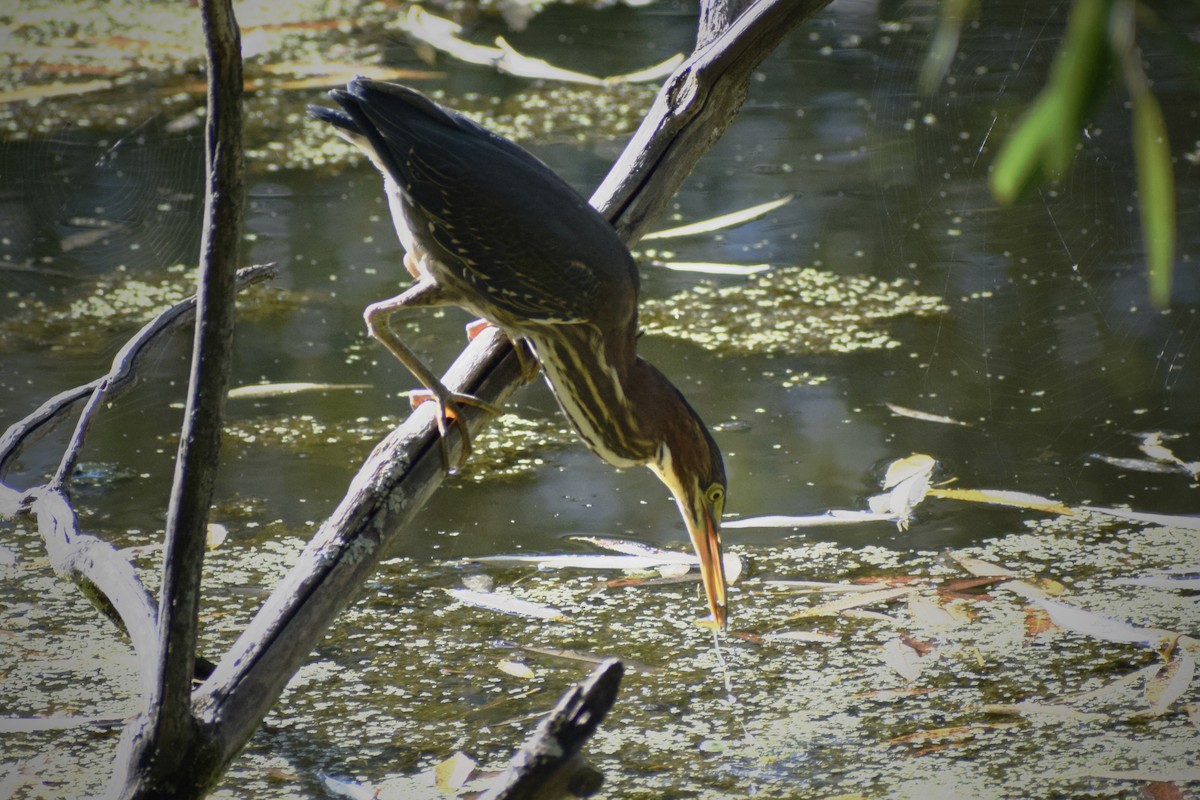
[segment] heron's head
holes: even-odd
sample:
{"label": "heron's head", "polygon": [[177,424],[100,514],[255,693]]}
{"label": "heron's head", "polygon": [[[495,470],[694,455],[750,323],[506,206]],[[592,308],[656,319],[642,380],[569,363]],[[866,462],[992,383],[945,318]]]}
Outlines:
{"label": "heron's head", "polygon": [[726,494],[726,479],[721,453],[701,419],[683,402],[687,412],[668,415],[662,440],[648,465],[669,488],[675,499],[700,562],[701,574],[708,603],[714,621],[723,628],[726,623],[728,608],[720,529]]}

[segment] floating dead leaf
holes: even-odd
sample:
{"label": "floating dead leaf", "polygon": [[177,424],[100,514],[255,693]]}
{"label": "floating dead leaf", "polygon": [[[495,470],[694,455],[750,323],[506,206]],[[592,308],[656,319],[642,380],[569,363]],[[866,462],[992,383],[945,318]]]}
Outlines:
{"label": "floating dead leaf", "polygon": [[[599,664],[613,656],[562,648],[552,648],[529,645],[519,645],[519,649],[529,653],[567,660],[591,664]],[[647,674],[660,672],[662,668],[623,658],[622,662],[626,670]]]}
{"label": "floating dead leaf", "polygon": [[904,687],[902,688],[895,688],[872,690],[855,693],[850,697],[859,698],[870,698],[884,700],[890,700],[900,698],[934,693],[940,691],[932,687]]}
{"label": "floating dead leaf", "polygon": [[468,63],[490,66],[501,73],[543,80],[553,80],[586,85],[598,86],[622,83],[657,81],[670,74],[681,61],[683,56],[677,55],[650,67],[621,75],[599,77],[557,67],[544,60],[522,54],[502,37],[495,37],[494,46],[479,45],[460,38],[462,27],[454,22],[427,12],[416,5],[411,5],[402,27],[407,34],[421,43]]}
{"label": "floating dead leaf", "polygon": [[901,406],[885,401],[884,405],[895,415],[928,422],[969,427],[970,423],[965,422],[946,416],[921,411]]}
{"label": "floating dead leaf", "polygon": [[888,489],[915,478],[929,479],[937,462],[931,456],[917,453],[892,462],[888,465],[881,487]]}
{"label": "floating dead leaf", "polygon": [[226,526],[219,523],[208,523],[206,530],[206,546],[208,550],[214,550],[224,543],[228,535],[228,530]]}
{"label": "floating dead leaf", "polygon": [[652,260],[651,265],[675,271],[719,275],[752,275],[766,271],[771,268],[771,264],[759,264],[747,265],[718,262],[693,262]]}
{"label": "floating dead leaf", "polygon": [[980,577],[950,579],[945,581],[935,588],[939,595],[946,598],[973,600],[990,600],[991,596],[985,592],[975,591],[982,588],[994,586],[1004,580],[1004,576],[978,576]]}
{"label": "floating dead leaf", "polygon": [[1186,462],[1165,445],[1165,442],[1179,437],[1157,432],[1142,433],[1139,449],[1153,460],[1160,462],[1194,478],[1200,477],[1200,462]]}
{"label": "floating dead leaf", "polygon": [[1107,641],[1122,643],[1134,643],[1152,645],[1179,635],[1163,629],[1144,628],[1059,601],[1042,598],[1033,600],[1047,612],[1054,623],[1062,628]]}
{"label": "floating dead leaf", "polygon": [[729,520],[722,523],[722,528],[768,528],[791,527],[817,527],[879,521],[894,522],[896,517],[889,513],[834,509],[821,514],[801,516],[769,515]]}
{"label": "floating dead leaf", "polygon": [[782,632],[763,634],[761,638],[765,642],[776,642],[829,643],[835,643],[841,641],[841,637],[836,635],[812,631],[786,631]]}
{"label": "floating dead leaf", "polygon": [[1029,717],[1051,718],[1065,721],[1086,722],[1107,720],[1107,716],[1103,714],[1080,711],[1067,705],[1047,703],[1024,702],[1007,704],[984,704],[978,708],[983,713]]}
{"label": "floating dead leaf", "polygon": [[731,212],[680,226],[648,233],[642,237],[642,241],[658,239],[676,238],[709,233],[737,226],[758,218],[789,203],[794,199],[794,195],[790,194],[778,199],[759,204],[737,211]]}
{"label": "floating dead leaf", "polygon": [[1121,578],[1113,579],[1112,583],[1122,585],[1133,585],[1151,588],[1158,588],[1176,590],[1200,590],[1200,565],[1191,567],[1174,570],[1163,570],[1155,574],[1128,578]]}
{"label": "floating dead leaf", "polygon": [[908,597],[908,611],[913,620],[919,625],[930,628],[948,628],[957,625],[961,620],[940,604],[926,597],[914,593]]}
{"label": "floating dead leaf", "polygon": [[502,592],[483,592],[465,588],[445,589],[445,591],[453,598],[464,604],[512,615],[560,622],[569,620],[559,609],[538,603],[526,600]]}
{"label": "floating dead leaf", "polygon": [[1100,454],[1091,454],[1090,457],[1118,468],[1133,471],[1163,474],[1176,472],[1176,468],[1172,465],[1152,460],[1144,459],[1113,457]]}
{"label": "floating dead leaf", "polygon": [[1184,515],[1172,515],[1138,512],[1125,509],[1083,506],[1084,510],[1144,523],[1200,531],[1200,516]]}
{"label": "floating dead leaf", "polygon": [[536,675],[532,669],[527,665],[521,662],[506,659],[498,662],[496,666],[501,672],[511,676],[527,680],[535,679]]}
{"label": "floating dead leaf", "polygon": [[[470,560],[480,563],[512,565],[533,564],[540,570],[581,569],[595,570],[656,571],[665,578],[676,579],[685,576],[690,570],[699,568],[699,558],[693,553],[661,549],[638,542],[597,537],[571,537],[623,553],[623,555],[591,554],[509,554],[477,557]],[[726,552],[722,555],[726,582],[732,585],[739,580],[744,568],[741,558],[735,554]]]}
{"label": "floating dead leaf", "polygon": [[56,97],[83,94],[106,90],[112,88],[114,83],[110,80],[98,79],[97,80],[74,82],[68,83],[56,82],[48,84],[31,85],[0,92],[0,104],[6,104],[19,102],[38,101]]}
{"label": "floating dead leaf", "polygon": [[318,777],[322,782],[327,790],[336,796],[348,798],[352,800],[375,800],[378,793],[378,788],[371,784],[366,784],[318,772]]}
{"label": "floating dead leaf", "polygon": [[964,554],[951,551],[947,553],[949,558],[976,577],[984,577],[993,578],[997,577],[1006,578],[1016,577],[1014,573],[1005,567]]}
{"label": "floating dead leaf", "polygon": [[1200,781],[1200,767],[1179,767],[1169,766],[1160,768],[1146,768],[1134,770],[1114,770],[1101,767],[1085,768],[1053,773],[1050,777],[1069,779],[1084,777],[1118,780],[1127,780],[1149,782],[1177,782]]}
{"label": "floating dead leaf", "polygon": [[848,619],[853,619],[877,622],[882,622],[891,625],[898,625],[897,620],[893,617],[887,614],[867,609],[853,608],[840,613],[842,616]]}
{"label": "floating dead leaf", "polygon": [[863,593],[877,590],[880,586],[880,582],[866,583],[854,583],[793,580],[780,579],[763,581],[764,587],[794,590],[800,593]]}
{"label": "floating dead leaf", "polygon": [[1138,716],[1159,716],[1167,712],[1170,706],[1182,696],[1191,683],[1195,672],[1195,662],[1193,656],[1186,649],[1178,648],[1168,663],[1160,665],[1157,671],[1147,680],[1144,690],[1144,696],[1150,707],[1148,711],[1142,712]]}
{"label": "floating dead leaf", "polygon": [[1130,692],[1134,686],[1141,682],[1149,680],[1156,672],[1160,665],[1154,664],[1139,669],[1094,689],[1068,694],[1059,699],[1064,702],[1079,703],[1096,701],[1111,702],[1117,702],[1123,694]]}
{"label": "floating dead leaf", "polygon": [[1053,629],[1055,626],[1050,616],[1044,609],[1038,608],[1026,608],[1024,626],[1026,640],[1030,640],[1035,638],[1039,635]]}
{"label": "floating dead leaf", "polygon": [[968,740],[985,731],[1010,726],[1006,724],[988,724],[984,723],[966,726],[953,726],[920,731],[892,738],[884,742],[889,746],[894,746],[906,744],[938,742],[952,742]]}
{"label": "floating dead leaf", "polygon": [[1018,491],[984,489],[980,490],[974,489],[930,488],[929,495],[937,498],[1007,506],[1063,515],[1072,515],[1076,512],[1069,507],[1053,499]]}
{"label": "floating dead leaf", "polygon": [[817,605],[792,615],[787,619],[796,619],[837,614],[847,610],[889,601],[909,594],[916,591],[916,587],[899,587],[874,591],[842,598]]}
{"label": "floating dead leaf", "polygon": [[445,791],[455,791],[462,787],[470,778],[476,766],[475,761],[459,750],[450,757],[436,765],[433,769],[436,787]]}
{"label": "floating dead leaf", "polygon": [[[923,653],[914,645],[923,643],[918,643],[905,635],[888,640],[880,648],[884,663],[903,678],[907,682],[913,682],[919,677],[925,662]],[[926,652],[936,652],[930,647]]]}
{"label": "floating dead leaf", "polygon": [[228,399],[262,399],[292,395],[302,393],[332,391],[357,390],[370,389],[371,384],[345,384],[302,382],[283,382],[242,386],[231,389],[228,393]]}

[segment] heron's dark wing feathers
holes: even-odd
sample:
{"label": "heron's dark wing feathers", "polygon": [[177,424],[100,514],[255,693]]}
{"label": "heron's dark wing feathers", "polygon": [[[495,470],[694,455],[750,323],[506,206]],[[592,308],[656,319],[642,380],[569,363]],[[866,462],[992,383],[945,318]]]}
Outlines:
{"label": "heron's dark wing feathers", "polygon": [[514,320],[541,322],[573,322],[597,318],[609,303],[636,303],[637,274],[626,249],[608,222],[548,167],[514,143],[404,87],[359,79],[351,83],[349,91],[331,93],[346,111],[319,115],[347,133],[358,134],[359,143],[400,189],[407,223],[418,243],[471,290]]}

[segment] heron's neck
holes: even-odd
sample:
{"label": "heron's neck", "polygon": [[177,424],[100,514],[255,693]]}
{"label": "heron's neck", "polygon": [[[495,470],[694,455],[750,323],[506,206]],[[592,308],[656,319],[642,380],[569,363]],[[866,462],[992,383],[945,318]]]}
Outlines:
{"label": "heron's neck", "polygon": [[551,389],[572,426],[590,448],[611,465],[623,467],[646,463],[655,456],[665,426],[659,420],[681,410],[691,413],[672,384],[652,365],[637,357],[633,341],[617,342],[604,339],[592,325],[559,326],[551,337],[530,337]]}

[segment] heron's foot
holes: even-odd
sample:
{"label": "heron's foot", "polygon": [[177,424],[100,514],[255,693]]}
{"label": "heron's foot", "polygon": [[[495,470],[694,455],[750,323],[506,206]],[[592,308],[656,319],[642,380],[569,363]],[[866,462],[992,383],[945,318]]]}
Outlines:
{"label": "heron's foot", "polygon": [[[410,404],[414,409],[427,402],[437,403],[439,412],[437,422],[444,466],[449,474],[456,474],[465,464],[472,450],[470,434],[457,406],[468,406],[475,407],[497,416],[503,412],[495,406],[471,395],[450,392],[443,387],[441,392],[427,389],[418,389],[408,393]],[[451,425],[457,425],[462,437],[462,448],[459,459],[455,462],[451,459],[447,440]]]}
{"label": "heron's foot", "polygon": [[[528,383],[535,379],[540,369],[539,364],[524,340],[510,338],[512,344],[520,366],[520,371],[523,382]],[[489,321],[481,318],[472,321],[465,326],[469,342],[473,341],[489,327],[497,327]]]}
{"label": "heron's foot", "polygon": [[473,341],[486,330],[490,327],[497,327],[488,320],[483,318],[478,318],[466,324],[465,328],[468,341]]}

